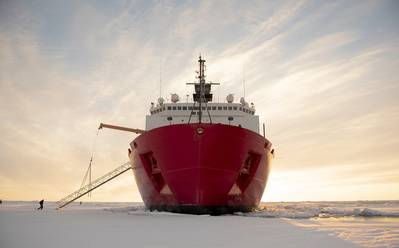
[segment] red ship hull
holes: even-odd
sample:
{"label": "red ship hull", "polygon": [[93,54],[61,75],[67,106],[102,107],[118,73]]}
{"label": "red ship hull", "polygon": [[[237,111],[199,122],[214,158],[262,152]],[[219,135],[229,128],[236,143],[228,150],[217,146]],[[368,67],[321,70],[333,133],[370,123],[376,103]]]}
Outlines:
{"label": "red ship hull", "polygon": [[257,207],[263,194],[269,174],[271,158],[271,143],[260,135],[244,128],[220,124],[183,124],[161,127],[145,132],[132,141],[130,145],[132,150],[129,155],[132,166],[135,167],[134,173],[137,184],[143,200],[147,208],[151,210],[163,210],[175,212],[220,214],[237,211],[250,211]]}

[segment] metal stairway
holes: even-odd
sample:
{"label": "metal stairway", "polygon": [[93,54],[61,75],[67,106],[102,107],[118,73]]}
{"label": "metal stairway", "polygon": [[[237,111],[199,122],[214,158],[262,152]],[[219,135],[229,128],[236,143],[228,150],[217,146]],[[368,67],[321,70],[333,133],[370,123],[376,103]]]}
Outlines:
{"label": "metal stairway", "polygon": [[122,165],[102,176],[91,183],[87,184],[76,191],[70,194],[57,202],[56,201],[57,208],[55,209],[60,209],[71,203],[81,197],[85,195],[104,184],[122,174],[131,169],[135,169],[130,165],[130,162],[127,162]]}

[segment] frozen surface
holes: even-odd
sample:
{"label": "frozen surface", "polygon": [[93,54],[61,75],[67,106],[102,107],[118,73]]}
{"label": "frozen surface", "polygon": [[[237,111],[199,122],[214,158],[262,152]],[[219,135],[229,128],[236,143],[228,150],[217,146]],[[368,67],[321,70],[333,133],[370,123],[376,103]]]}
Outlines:
{"label": "frozen surface", "polygon": [[302,227],[306,227],[315,230],[327,231],[342,239],[349,240],[352,242],[365,247],[399,247],[399,218],[381,217],[376,217],[372,218],[366,217],[332,217],[330,218],[321,218],[312,220],[312,221],[300,219],[291,220],[291,223]]}
{"label": "frozen surface", "polygon": [[289,222],[298,226],[310,228],[314,230],[326,231],[338,237],[352,242],[365,247],[399,247],[399,201],[355,201],[351,202],[292,202],[264,203],[258,211],[241,215],[252,217],[262,217],[266,218],[271,217],[289,218]]}
{"label": "frozen surface", "polygon": [[398,202],[323,202],[285,203],[268,203],[257,212],[246,214],[239,213],[227,216],[199,216],[146,211],[141,203],[94,203],[74,204],[61,211],[55,211],[53,203],[46,203],[43,211],[34,210],[37,206],[37,202],[5,202],[0,207],[0,247],[14,248],[37,247],[174,247],[276,247],[358,247],[359,245],[369,247],[399,247],[399,231]]}
{"label": "frozen surface", "polygon": [[318,217],[322,218],[335,217],[344,217],[348,216],[355,217],[399,217],[399,201],[347,201],[345,202],[283,202],[263,203],[258,211],[248,214],[248,216],[267,217],[303,218],[307,218]]}

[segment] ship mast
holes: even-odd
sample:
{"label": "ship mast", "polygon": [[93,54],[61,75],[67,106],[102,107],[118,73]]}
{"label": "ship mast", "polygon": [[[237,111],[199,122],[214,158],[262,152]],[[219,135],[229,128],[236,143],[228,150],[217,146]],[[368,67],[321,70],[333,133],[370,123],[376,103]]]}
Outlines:
{"label": "ship mast", "polygon": [[[199,64],[199,69],[197,78],[199,79],[199,83],[187,83],[187,85],[194,85],[195,89],[195,93],[193,95],[194,105],[195,107],[195,103],[198,103],[199,107],[198,116],[199,123],[202,123],[202,107],[204,103],[210,120],[210,123],[212,123],[210,114],[207,106],[207,102],[213,101],[212,100],[213,95],[211,93],[211,85],[219,85],[219,83],[207,83],[205,77],[205,62],[206,62],[200,55],[198,60]],[[190,115],[190,119],[192,118],[191,117],[193,110]]]}
{"label": "ship mast", "polygon": [[200,54],[199,58],[198,63],[199,61],[199,74],[198,79],[199,77],[200,91],[199,90],[200,97],[198,102],[199,104],[199,123],[201,123],[202,117],[202,103],[203,101],[206,103],[204,100],[204,95],[205,81],[204,68],[205,64],[205,60],[203,59],[202,58]]}

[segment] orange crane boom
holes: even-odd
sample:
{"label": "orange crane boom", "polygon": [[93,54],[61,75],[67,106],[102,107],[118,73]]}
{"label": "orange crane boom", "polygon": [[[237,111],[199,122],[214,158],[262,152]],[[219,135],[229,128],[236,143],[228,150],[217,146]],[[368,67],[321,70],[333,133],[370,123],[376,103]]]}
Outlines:
{"label": "orange crane boom", "polygon": [[137,134],[141,134],[145,132],[145,130],[130,128],[120,126],[112,125],[101,123],[100,124],[100,125],[98,129],[106,128],[118,130],[132,132]]}

